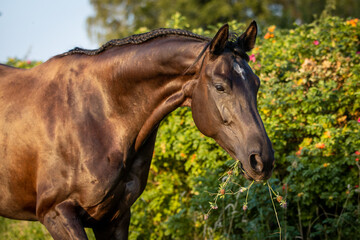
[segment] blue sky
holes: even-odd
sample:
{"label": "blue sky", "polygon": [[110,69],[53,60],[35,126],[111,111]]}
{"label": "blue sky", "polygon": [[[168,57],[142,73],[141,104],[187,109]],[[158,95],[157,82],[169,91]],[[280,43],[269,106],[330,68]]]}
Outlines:
{"label": "blue sky", "polygon": [[97,48],[98,44],[90,39],[87,35],[86,26],[86,17],[92,14],[93,10],[88,0],[0,0],[0,63],[5,63],[8,58],[15,57],[26,60],[38,60],[45,61],[53,56],[64,52],[76,47],[81,47],[90,49]]}

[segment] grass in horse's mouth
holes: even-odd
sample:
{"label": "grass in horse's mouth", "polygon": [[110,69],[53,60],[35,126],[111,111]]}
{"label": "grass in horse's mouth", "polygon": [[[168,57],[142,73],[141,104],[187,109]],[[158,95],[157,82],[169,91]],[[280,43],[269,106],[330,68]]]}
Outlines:
{"label": "grass in horse's mouth", "polygon": [[[231,168],[218,179],[223,181],[219,184],[218,193],[209,193],[214,196],[214,202],[210,202],[210,208],[206,214],[204,215],[204,219],[207,220],[212,210],[218,209],[217,202],[218,198],[223,198],[227,195],[235,195],[241,193],[246,193],[246,197],[243,203],[242,208],[245,212],[248,208],[248,203],[249,191],[252,186],[255,182],[247,173],[243,167],[242,163],[237,159],[234,164],[230,167]],[[279,203],[281,207],[286,208],[287,204],[286,199],[282,197],[279,193],[274,191],[268,180],[262,184],[268,187],[271,200],[279,228],[279,234],[281,240],[281,227],[278,218],[276,209],[274,203],[274,199]],[[234,181],[233,182],[233,178],[239,176],[239,173],[243,175],[247,178],[253,181],[246,187],[242,186]],[[228,185],[233,184],[238,186],[238,190],[234,192]],[[235,208],[238,203],[237,200],[234,204]],[[261,183],[262,181],[256,181]]]}

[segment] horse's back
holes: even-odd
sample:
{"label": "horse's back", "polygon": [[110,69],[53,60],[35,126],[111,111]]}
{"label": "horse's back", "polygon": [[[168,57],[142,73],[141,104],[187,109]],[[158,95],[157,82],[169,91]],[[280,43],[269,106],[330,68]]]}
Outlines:
{"label": "horse's back", "polygon": [[25,69],[23,69],[10,66],[2,64],[0,64],[0,84],[4,83],[4,82],[8,81],[17,75],[21,75],[29,70]]}
{"label": "horse's back", "polygon": [[24,71],[24,69],[22,69],[10,66],[4,64],[0,64],[0,77],[1,77],[9,73],[20,71]]}
{"label": "horse's back", "polygon": [[[33,79],[29,73],[31,72],[31,71],[27,69],[22,69],[0,64],[0,100],[3,104],[4,103],[9,100],[9,102],[12,98],[10,97],[14,92],[19,93],[23,91],[28,91],[35,86],[32,86],[34,78]],[[32,84],[28,84],[30,80]]]}

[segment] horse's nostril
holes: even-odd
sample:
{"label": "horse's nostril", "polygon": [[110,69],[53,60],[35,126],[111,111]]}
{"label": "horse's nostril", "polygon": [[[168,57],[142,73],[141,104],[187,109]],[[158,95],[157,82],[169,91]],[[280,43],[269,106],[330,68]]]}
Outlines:
{"label": "horse's nostril", "polygon": [[254,171],[259,172],[259,173],[263,171],[263,165],[262,160],[260,156],[261,155],[255,154],[251,154],[250,157],[250,164]]}

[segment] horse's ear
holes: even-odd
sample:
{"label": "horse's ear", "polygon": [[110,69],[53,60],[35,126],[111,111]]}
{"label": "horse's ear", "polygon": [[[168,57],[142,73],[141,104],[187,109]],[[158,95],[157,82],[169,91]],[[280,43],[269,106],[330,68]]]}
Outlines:
{"label": "horse's ear", "polygon": [[240,48],[247,52],[253,49],[254,48],[257,34],[257,25],[255,21],[252,21],[244,33],[238,38],[237,42]]}
{"label": "horse's ear", "polygon": [[215,36],[212,40],[210,44],[210,52],[214,54],[220,54],[224,51],[229,35],[229,26],[227,23],[220,28]]}

